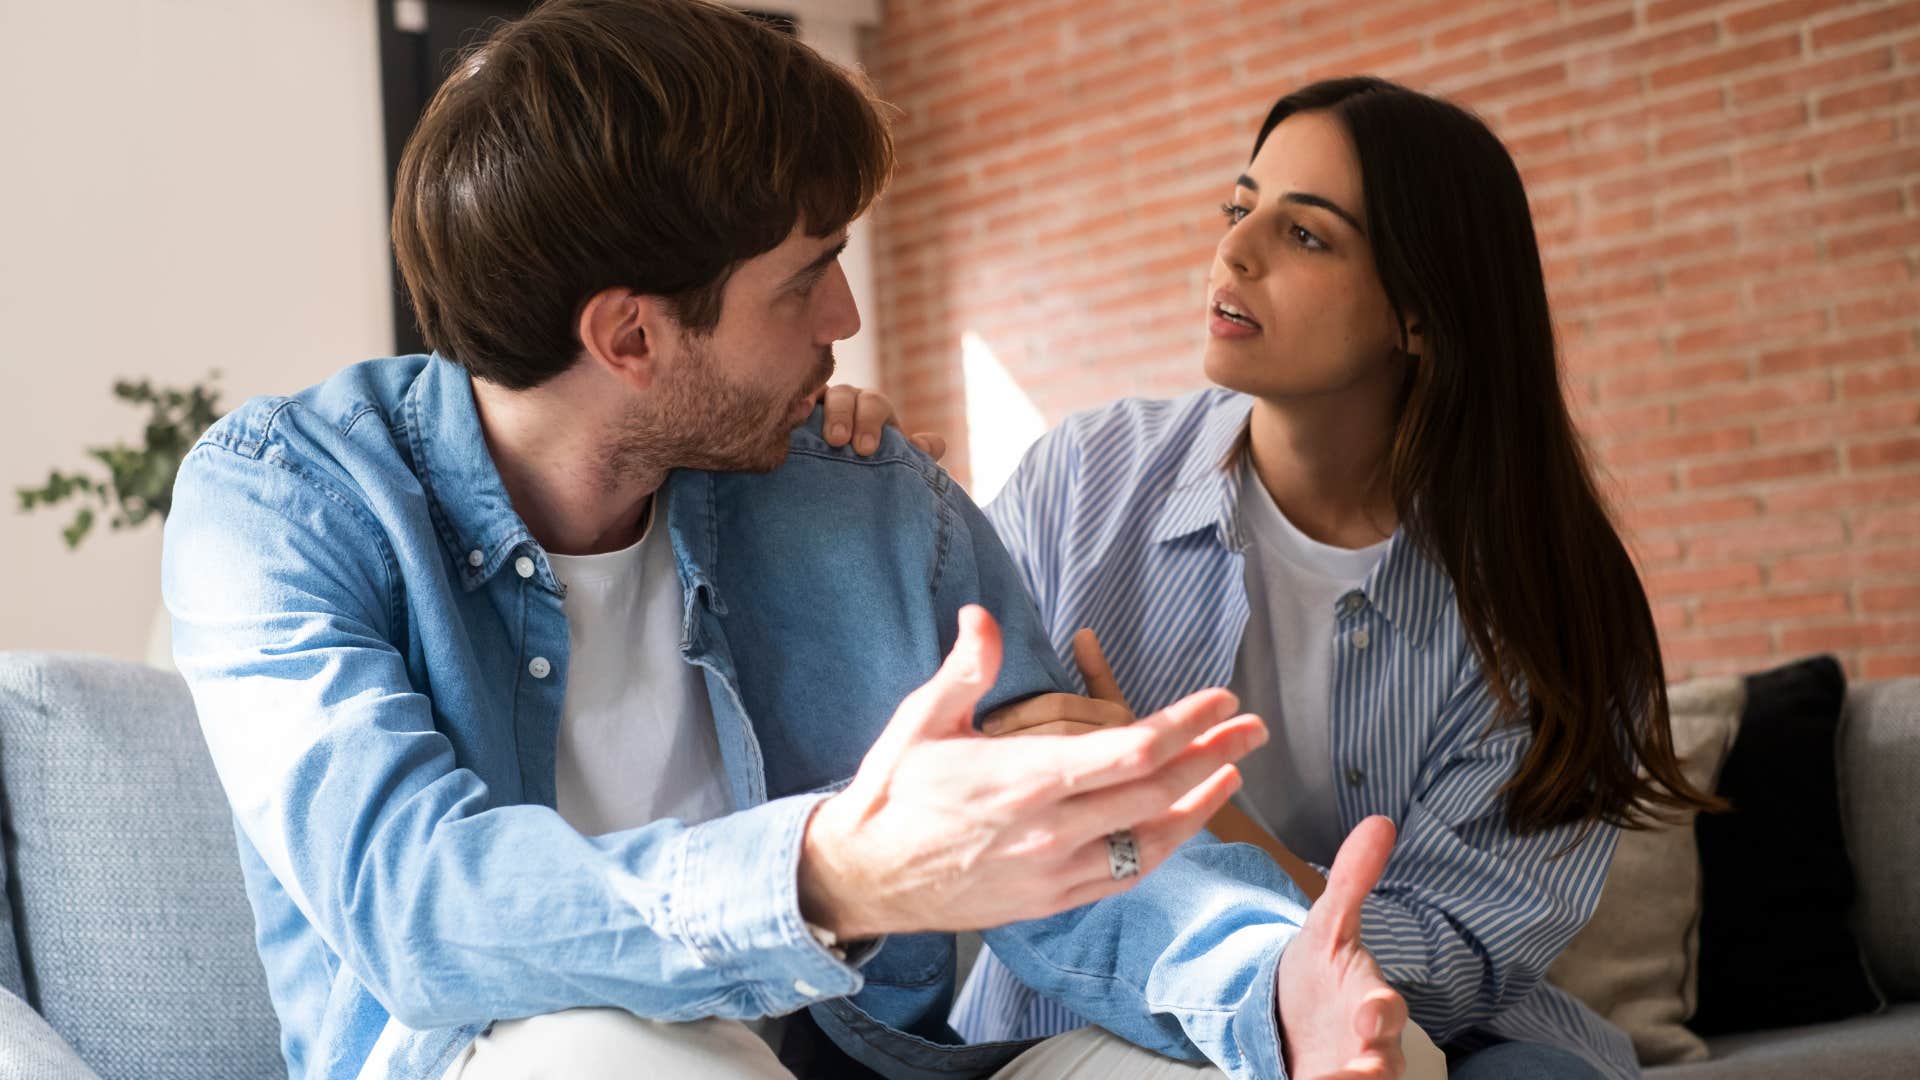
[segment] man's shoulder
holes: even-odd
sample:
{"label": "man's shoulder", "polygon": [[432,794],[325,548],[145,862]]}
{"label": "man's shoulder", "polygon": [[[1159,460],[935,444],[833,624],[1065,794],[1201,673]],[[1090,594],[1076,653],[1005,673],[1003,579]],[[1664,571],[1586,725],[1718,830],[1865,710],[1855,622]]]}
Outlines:
{"label": "man's shoulder", "polygon": [[260,458],[270,451],[291,454],[297,458],[334,456],[348,449],[347,436],[368,420],[390,429],[394,426],[410,386],[429,360],[424,356],[403,356],[364,361],[349,366],[324,381],[294,393],[252,397],[219,419],[201,437],[200,442],[225,448],[246,457]]}

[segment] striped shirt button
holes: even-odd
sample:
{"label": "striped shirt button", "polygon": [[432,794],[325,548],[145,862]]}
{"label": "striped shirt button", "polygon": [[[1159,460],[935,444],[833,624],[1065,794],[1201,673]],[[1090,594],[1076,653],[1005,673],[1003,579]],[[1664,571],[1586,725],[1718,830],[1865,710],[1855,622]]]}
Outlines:
{"label": "striped shirt button", "polygon": [[1350,613],[1357,613],[1366,605],[1366,599],[1364,594],[1356,590],[1345,595],[1342,602],[1346,611]]}
{"label": "striped shirt button", "polygon": [[1356,787],[1362,786],[1365,782],[1366,777],[1363,771],[1354,767],[1350,767],[1345,772],[1345,779],[1349,786]]}
{"label": "striped shirt button", "polygon": [[1354,630],[1350,637],[1351,643],[1356,649],[1365,650],[1370,646],[1371,640],[1369,633],[1365,628]]}

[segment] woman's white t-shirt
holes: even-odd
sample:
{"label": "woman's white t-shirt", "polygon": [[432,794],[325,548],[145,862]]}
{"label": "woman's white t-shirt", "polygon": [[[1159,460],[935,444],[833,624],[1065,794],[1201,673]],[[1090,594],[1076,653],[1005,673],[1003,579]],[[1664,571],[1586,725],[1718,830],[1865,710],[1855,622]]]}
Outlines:
{"label": "woman's white t-shirt", "polygon": [[1249,615],[1228,687],[1239,697],[1241,710],[1261,715],[1269,727],[1270,740],[1238,763],[1245,783],[1234,801],[1303,859],[1328,866],[1343,837],[1335,796],[1335,773],[1330,749],[1328,707],[1337,606],[1344,595],[1360,588],[1386,552],[1389,540],[1357,550],[1329,546],[1310,538],[1285,517],[1250,466],[1240,467],[1239,522],[1243,539]]}

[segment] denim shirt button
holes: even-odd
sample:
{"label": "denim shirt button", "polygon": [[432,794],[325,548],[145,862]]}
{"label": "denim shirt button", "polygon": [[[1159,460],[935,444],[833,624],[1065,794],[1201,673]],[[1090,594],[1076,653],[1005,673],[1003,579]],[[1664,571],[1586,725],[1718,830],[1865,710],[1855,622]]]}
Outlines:
{"label": "denim shirt button", "polygon": [[476,549],[468,553],[467,560],[469,565],[476,568],[481,567],[485,561],[483,551]]}
{"label": "denim shirt button", "polygon": [[545,679],[551,671],[551,663],[544,656],[535,656],[530,662],[528,666],[529,673],[536,679]]}
{"label": "denim shirt button", "polygon": [[530,557],[524,555],[517,558],[514,565],[517,574],[523,579],[532,577],[535,569],[533,561]]}
{"label": "denim shirt button", "polygon": [[803,979],[796,979],[793,984],[793,989],[802,996],[810,998],[818,997],[820,993],[817,988]]}

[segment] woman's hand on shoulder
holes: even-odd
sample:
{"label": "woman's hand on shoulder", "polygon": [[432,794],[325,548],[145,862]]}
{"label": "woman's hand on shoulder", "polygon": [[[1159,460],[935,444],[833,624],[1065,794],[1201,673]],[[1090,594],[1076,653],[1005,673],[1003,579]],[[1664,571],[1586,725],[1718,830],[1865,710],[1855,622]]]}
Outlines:
{"label": "woman's hand on shoulder", "polygon": [[[824,416],[823,432],[828,445],[837,447],[851,444],[858,455],[869,456],[877,450],[883,428],[888,425],[900,426],[891,401],[879,392],[843,384],[828,387],[823,396]],[[936,461],[943,457],[947,449],[945,440],[935,433],[923,432],[908,436],[911,442]]]}

